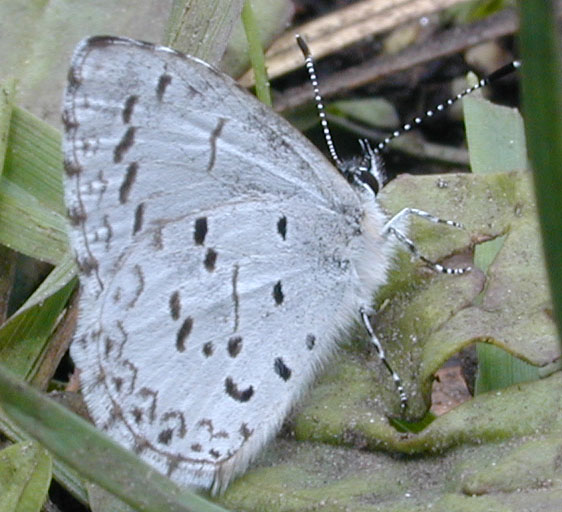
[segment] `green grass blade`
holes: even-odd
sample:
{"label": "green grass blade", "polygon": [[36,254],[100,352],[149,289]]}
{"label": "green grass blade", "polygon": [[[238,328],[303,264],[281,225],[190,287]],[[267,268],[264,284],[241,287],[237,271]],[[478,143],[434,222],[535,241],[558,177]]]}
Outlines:
{"label": "green grass blade", "polygon": [[251,1],[245,0],[242,12],[242,18],[248,42],[249,55],[254,73],[256,85],[256,95],[261,102],[271,107],[272,103],[270,90],[270,86],[265,65],[265,58],[261,42],[259,25],[252,8]]}
{"label": "green grass blade", "polygon": [[213,65],[217,66],[225,51],[233,29],[240,16],[243,0],[175,0],[172,9],[165,38],[166,44],[186,54],[197,57]]}
{"label": "green grass blade", "polygon": [[562,226],[560,208],[562,204],[562,81],[560,43],[557,33],[556,18],[554,4],[551,0],[525,0],[519,2],[521,18],[520,37],[521,56],[523,61],[522,72],[522,97],[529,156],[532,166],[544,248],[553,302],[554,317],[558,327],[559,339],[562,327]]}

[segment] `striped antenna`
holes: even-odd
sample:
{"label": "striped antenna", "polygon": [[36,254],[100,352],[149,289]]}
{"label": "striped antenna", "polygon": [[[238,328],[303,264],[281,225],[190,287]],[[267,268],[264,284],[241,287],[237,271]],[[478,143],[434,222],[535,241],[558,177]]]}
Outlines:
{"label": "striped antenna", "polygon": [[326,117],[326,113],[320,92],[313,58],[308,46],[302,37],[297,34],[296,37],[297,43],[305,58],[305,65],[313,88],[314,98],[327,146],[331,157],[338,169],[343,170],[344,164],[337,154],[329,126]]}
{"label": "striped antenna", "polygon": [[521,67],[521,61],[512,61],[512,62],[500,68],[486,77],[481,79],[474,85],[467,88],[448,100],[427,111],[421,116],[413,118],[411,122],[405,124],[400,128],[393,132],[380,142],[373,148],[376,154],[380,154],[391,141],[418,126],[426,119],[432,117],[436,114],[445,110],[464,97],[506,76]]}
{"label": "striped antenna", "polygon": [[[496,81],[515,71],[521,67],[521,61],[513,61],[497,70],[481,80],[476,84],[466,89],[455,96],[427,111],[422,115],[415,118],[390,134],[375,146],[371,149],[376,155],[380,154],[392,140],[410,131],[414,128],[423,123],[425,119],[432,117],[437,113],[444,111],[459,100],[475,91]],[[304,40],[300,35],[296,35],[297,43],[301,50],[305,58],[305,65],[309,75],[313,88],[315,101],[326,142],[332,159],[335,163],[338,169],[342,170],[346,168],[346,164],[338,157],[327,121],[325,109],[319,89],[317,77],[313,58],[309,48]]]}

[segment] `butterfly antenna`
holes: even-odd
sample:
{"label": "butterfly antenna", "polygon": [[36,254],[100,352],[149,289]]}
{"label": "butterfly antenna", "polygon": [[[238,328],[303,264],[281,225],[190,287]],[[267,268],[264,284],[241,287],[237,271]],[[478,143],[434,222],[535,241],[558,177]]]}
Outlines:
{"label": "butterfly antenna", "polygon": [[394,131],[383,140],[377,144],[373,150],[376,154],[380,154],[392,140],[411,130],[422,123],[426,119],[434,116],[436,113],[441,112],[448,108],[459,100],[475,91],[492,83],[515,71],[521,67],[521,61],[512,61],[512,62],[500,68],[484,78],[480,79],[478,83],[466,89],[455,96],[427,111],[423,115],[416,117],[410,122],[405,124],[400,128]]}
{"label": "butterfly antenna", "polygon": [[317,109],[327,146],[331,157],[338,169],[343,169],[344,164],[337,154],[329,126],[326,117],[325,109],[319,89],[317,77],[313,57],[307,44],[301,36],[297,34],[296,37],[297,43],[303,54],[305,59],[305,65],[312,85]]}

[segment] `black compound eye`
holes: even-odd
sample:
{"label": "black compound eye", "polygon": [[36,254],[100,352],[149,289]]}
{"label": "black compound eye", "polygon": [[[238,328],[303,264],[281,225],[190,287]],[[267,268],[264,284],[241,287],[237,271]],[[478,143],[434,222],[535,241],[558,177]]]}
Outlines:
{"label": "black compound eye", "polygon": [[379,191],[379,184],[376,178],[370,172],[366,171],[362,171],[359,178],[361,181],[369,186],[375,195],[377,195]]}

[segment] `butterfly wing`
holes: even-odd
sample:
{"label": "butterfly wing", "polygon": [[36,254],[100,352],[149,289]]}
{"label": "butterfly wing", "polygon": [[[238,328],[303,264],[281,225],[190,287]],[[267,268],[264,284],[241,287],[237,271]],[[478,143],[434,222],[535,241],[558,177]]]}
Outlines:
{"label": "butterfly wing", "polygon": [[66,199],[72,226],[70,236],[81,273],[80,317],[71,353],[81,376],[83,393],[91,415],[98,426],[180,483],[221,491],[275,433],[287,413],[333,348],[335,334],[383,279],[388,255],[380,235],[384,217],[371,200],[368,206],[327,161],[291,127],[222,74],[202,62],[167,49],[126,39],[101,37],[84,40],[75,52],[64,99]]}

